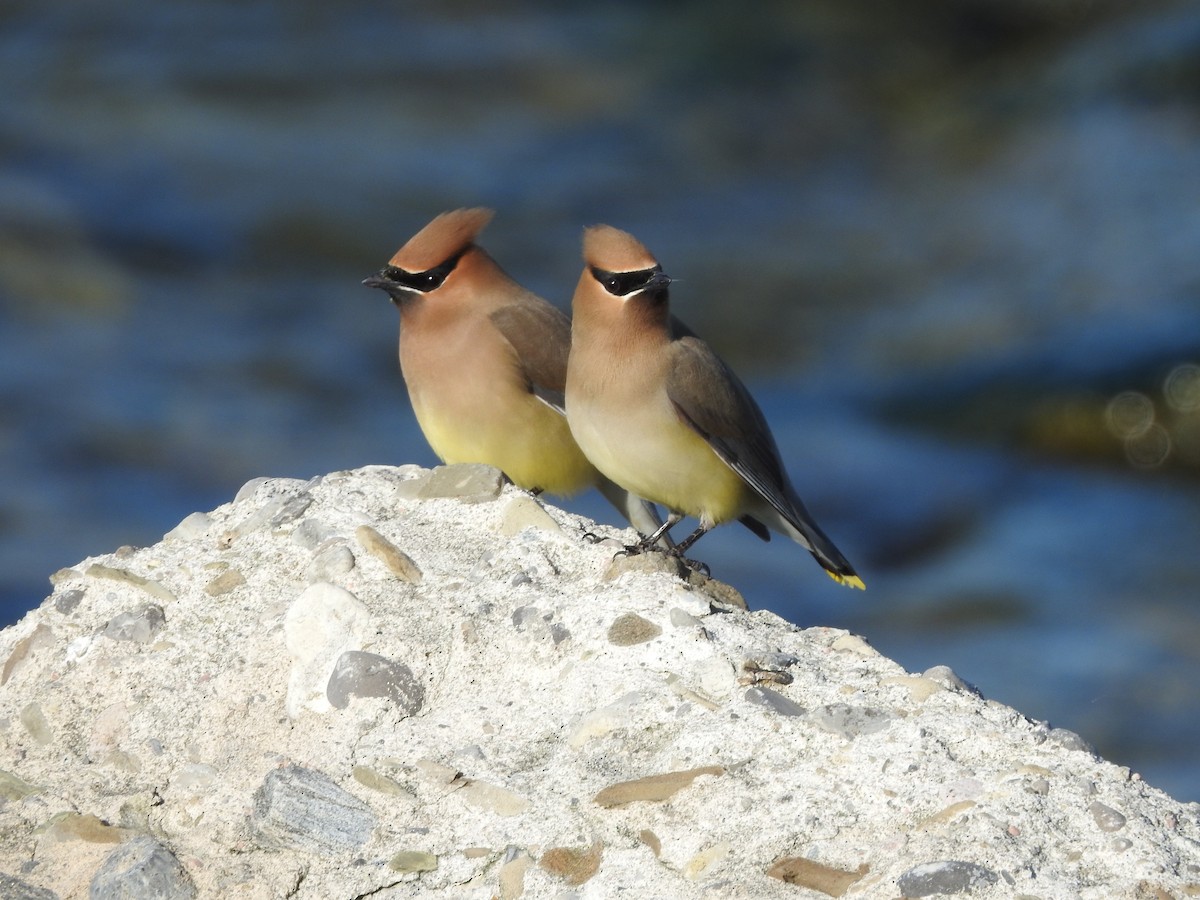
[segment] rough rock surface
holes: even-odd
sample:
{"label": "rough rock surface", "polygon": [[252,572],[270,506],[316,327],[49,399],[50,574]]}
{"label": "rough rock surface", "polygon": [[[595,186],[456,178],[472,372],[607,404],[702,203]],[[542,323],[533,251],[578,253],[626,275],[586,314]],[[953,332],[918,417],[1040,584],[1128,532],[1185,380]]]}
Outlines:
{"label": "rough rock surface", "polygon": [[745,898],[872,897],[1180,898],[1200,894],[1200,806],[1178,802],[1090,752],[1082,741],[980,697],[944,667],[912,675],[843,630],[797,627],[770,613],[738,610],[727,585],[683,583],[667,565],[612,566],[618,541],[585,541],[583,532],[629,538],[534,501],[480,466],[438,470],[374,467],[310,480],[260,479],[245,486],[233,503],[188,517],[153,548],[119,550],[55,574],[53,595],[0,638],[0,895],[19,898],[128,898],[681,897]]}

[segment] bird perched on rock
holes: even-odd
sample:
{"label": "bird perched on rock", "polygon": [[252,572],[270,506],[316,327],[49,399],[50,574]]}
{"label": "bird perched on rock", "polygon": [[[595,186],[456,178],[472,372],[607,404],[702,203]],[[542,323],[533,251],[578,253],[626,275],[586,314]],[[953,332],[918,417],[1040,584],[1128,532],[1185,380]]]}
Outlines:
{"label": "bird perched on rock", "polygon": [[789,480],[763,414],[743,384],[711,348],[670,315],[668,299],[670,279],[650,252],[633,235],[604,224],[584,231],[584,268],[573,298],[572,344],[566,383],[566,412],[571,431],[587,458],[606,476],[630,492],[666,507],[671,512],[661,531],[665,532],[686,515],[699,518],[699,527],[674,548],[680,555],[713,526],[736,519],[766,541],[771,529],[803,545],[834,580],[857,589],[865,586],[851,565],[811,518]]}
{"label": "bird perched on rock", "polygon": [[653,532],[662,523],[652,506],[604,479],[576,445],[565,419],[563,401],[570,334],[568,316],[511,279],[475,241],[494,214],[487,208],[458,209],[438,215],[398,250],[385,267],[362,283],[386,291],[400,311],[399,361],[415,415],[428,444],[444,463],[484,463],[501,469],[518,487],[568,496],[594,484],[643,533]]}

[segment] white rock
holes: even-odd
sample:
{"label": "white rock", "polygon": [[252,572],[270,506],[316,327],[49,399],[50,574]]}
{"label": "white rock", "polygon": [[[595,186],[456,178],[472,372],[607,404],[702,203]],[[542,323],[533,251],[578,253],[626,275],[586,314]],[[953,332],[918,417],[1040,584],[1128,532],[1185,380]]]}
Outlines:
{"label": "white rock", "polygon": [[294,660],[288,685],[286,708],[289,716],[296,719],[304,707],[323,714],[332,708],[325,695],[325,690],[338,658],[343,651],[360,649],[370,623],[370,613],[366,606],[347,590],[321,582],[308,587],[288,609],[283,623],[287,651]]}
{"label": "white rock", "polygon": [[[424,470],[372,467],[311,480],[267,479],[248,485],[233,502],[207,513],[207,528],[183,529],[154,547],[94,558],[56,578],[54,596],[0,636],[0,801],[0,873],[20,873],[21,890],[84,898],[117,841],[148,835],[180,865],[199,897],[455,897],[749,897],[784,900],[813,895],[877,899],[962,889],[978,897],[1106,898],[1192,895],[1200,888],[1200,807],[1179,802],[1087,751],[1087,743],[978,696],[944,671],[908,674],[861,638],[833,628],[798,629],[772,613],[709,608],[720,599],[652,568],[604,582],[614,550],[576,537],[586,531],[617,532],[549,507],[555,530],[526,521],[512,539],[502,534],[511,504],[539,518],[511,485],[493,502],[419,498]],[[305,581],[314,552],[333,535],[349,540],[366,524],[420,564],[420,579],[403,579],[366,552],[352,568],[330,559],[339,585]],[[174,597],[160,628],[146,644],[100,637],[108,623],[144,600],[145,586],[81,573],[152,573]],[[380,680],[338,685],[339,709],[325,695],[335,664],[347,650]],[[247,583],[215,598],[205,590],[217,572],[242,572]],[[630,612],[661,630],[643,635],[611,627]],[[382,689],[388,672],[403,674],[404,692]]]}

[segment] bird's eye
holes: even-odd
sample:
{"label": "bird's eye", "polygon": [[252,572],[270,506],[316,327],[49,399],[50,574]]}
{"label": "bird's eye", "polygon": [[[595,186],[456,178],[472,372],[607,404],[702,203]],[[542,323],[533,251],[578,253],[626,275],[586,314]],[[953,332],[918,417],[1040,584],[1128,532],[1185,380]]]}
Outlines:
{"label": "bird's eye", "polygon": [[427,293],[440,287],[449,275],[453,272],[459,261],[468,248],[464,248],[437,267],[417,272],[411,272],[391,265],[385,268],[385,277],[407,290],[423,293]]}
{"label": "bird's eye", "polygon": [[611,293],[618,293],[620,285],[620,280],[615,275],[607,278],[604,282],[605,288]]}

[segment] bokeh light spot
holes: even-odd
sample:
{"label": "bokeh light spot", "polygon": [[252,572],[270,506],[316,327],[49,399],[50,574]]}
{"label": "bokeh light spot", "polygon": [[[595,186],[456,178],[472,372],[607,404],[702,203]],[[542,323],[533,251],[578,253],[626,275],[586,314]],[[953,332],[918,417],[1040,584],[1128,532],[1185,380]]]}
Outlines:
{"label": "bokeh light spot", "polygon": [[1117,436],[1127,440],[1138,437],[1148,431],[1154,423],[1155,412],[1153,402],[1143,393],[1136,391],[1125,391],[1115,396],[1110,402],[1106,410],[1106,421],[1111,431]]}
{"label": "bokeh light spot", "polygon": [[1184,363],[1174,367],[1167,376],[1164,382],[1164,395],[1169,405],[1178,411],[1185,412],[1200,410],[1200,366],[1193,363]]}

